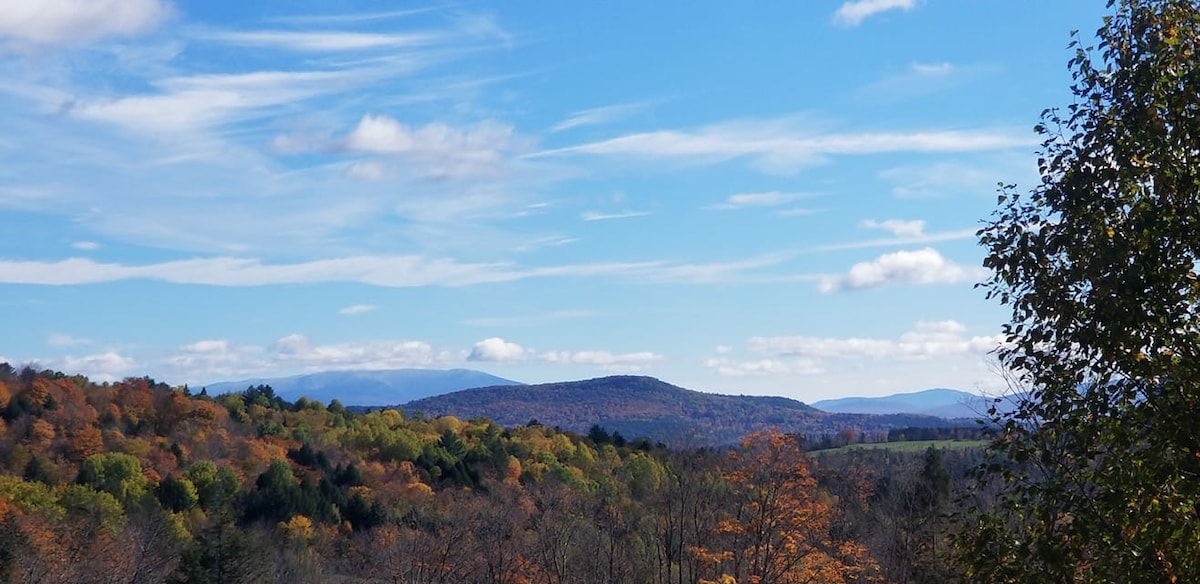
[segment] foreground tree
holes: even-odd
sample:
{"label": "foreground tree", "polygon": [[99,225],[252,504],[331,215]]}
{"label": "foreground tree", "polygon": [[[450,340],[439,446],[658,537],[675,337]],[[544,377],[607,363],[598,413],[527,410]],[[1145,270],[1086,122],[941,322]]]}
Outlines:
{"label": "foreground tree", "polygon": [[841,583],[872,580],[873,564],[862,545],[851,541],[837,541],[830,535],[830,525],[835,516],[833,501],[819,490],[797,437],[776,432],[750,434],[741,441],[740,447],[729,454],[729,462],[722,476],[730,485],[730,516],[718,523],[707,543],[691,550],[702,562],[711,564],[714,582],[732,581],[759,584]]}
{"label": "foreground tree", "polygon": [[983,284],[990,295],[1013,309],[1000,357],[1027,396],[1013,415],[998,417],[1004,429],[992,450],[1003,457],[982,474],[1000,496],[966,528],[964,553],[970,574],[980,582],[1200,582],[1200,434],[1194,430],[1200,407],[1200,218],[1200,8],[1194,0],[1112,0],[1094,49],[1076,38],[1071,62],[1076,100],[1066,111],[1047,110],[1036,130],[1045,137],[1039,165],[1043,181],[1024,197],[1005,187],[995,219],[980,232],[992,277]]}

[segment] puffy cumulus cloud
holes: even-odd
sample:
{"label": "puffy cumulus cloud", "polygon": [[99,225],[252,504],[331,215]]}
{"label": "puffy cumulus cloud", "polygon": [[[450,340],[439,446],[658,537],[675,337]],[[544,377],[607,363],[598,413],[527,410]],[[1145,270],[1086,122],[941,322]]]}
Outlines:
{"label": "puffy cumulus cloud", "polygon": [[877,221],[873,219],[866,219],[861,222],[861,226],[868,229],[877,229],[886,231],[897,237],[904,237],[919,238],[924,236],[925,221],[921,220],[908,220],[890,219],[882,221]]}
{"label": "puffy cumulus cloud", "polygon": [[46,361],[45,364],[50,368],[69,373],[75,373],[84,375],[96,381],[105,382],[113,382],[132,374],[139,364],[135,359],[121,354],[114,350],[110,350],[98,353],[80,356],[66,356]]}
{"label": "puffy cumulus cloud", "polygon": [[587,365],[598,366],[605,369],[619,371],[641,371],[662,360],[663,356],[659,354],[647,351],[618,354],[606,351],[597,351],[588,350],[579,352],[559,351],[544,352],[540,356],[541,360],[549,363]]}
{"label": "puffy cumulus cloud", "polygon": [[913,10],[916,6],[916,0],[854,0],[843,3],[834,14],[833,19],[834,23],[844,26],[852,27],[860,25],[863,21],[875,15],[894,10]]}
{"label": "puffy cumulus cloud", "polygon": [[356,304],[348,306],[338,310],[338,313],[342,315],[346,315],[350,316],[362,314],[374,311],[378,309],[378,306],[369,304]]}
{"label": "puffy cumulus cloud", "polygon": [[514,362],[523,360],[527,357],[528,351],[520,345],[497,337],[491,337],[475,343],[467,358],[469,361],[490,362]]}
{"label": "puffy cumulus cloud", "polygon": [[6,0],[0,3],[0,45],[9,44],[43,46],[78,45],[106,38],[135,36],[152,31],[173,14],[172,4],[163,0]]}
{"label": "puffy cumulus cloud", "polygon": [[945,258],[936,249],[928,248],[912,251],[900,251],[882,255],[871,261],[856,263],[847,274],[823,278],[819,283],[819,289],[825,293],[856,289],[871,288],[895,284],[950,284],[971,281],[981,276],[980,270],[969,270]]}
{"label": "puffy cumulus cloud", "polygon": [[434,122],[420,127],[408,126],[389,116],[368,114],[364,116],[345,139],[343,146],[347,151],[393,156],[419,163],[424,173],[448,178],[481,174],[490,174],[498,170],[509,156],[527,149],[528,141],[517,134],[512,126],[491,120],[482,122],[471,127],[459,128],[440,122]]}

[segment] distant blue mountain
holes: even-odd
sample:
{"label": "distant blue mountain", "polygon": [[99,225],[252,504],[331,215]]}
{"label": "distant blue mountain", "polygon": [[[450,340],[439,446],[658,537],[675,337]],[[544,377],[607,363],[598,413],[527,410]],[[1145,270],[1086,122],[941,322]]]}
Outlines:
{"label": "distant blue mountain", "polygon": [[[814,408],[833,413],[892,414],[917,414],[930,415],[945,418],[979,418],[986,417],[988,409],[994,401],[990,398],[954,389],[937,388],[910,393],[903,393],[880,397],[850,397],[818,401],[811,404]],[[1002,402],[997,405],[1006,406],[1008,402]]]}
{"label": "distant blue mountain", "polygon": [[516,382],[478,371],[465,369],[436,370],[432,369],[397,369],[393,370],[360,370],[332,371],[286,377],[250,379],[209,384],[204,386],[210,395],[244,391],[247,387],[263,384],[271,386],[279,396],[290,401],[303,397],[326,403],[335,398],[347,406],[381,406],[398,404],[470,388],[501,385],[523,385]]}

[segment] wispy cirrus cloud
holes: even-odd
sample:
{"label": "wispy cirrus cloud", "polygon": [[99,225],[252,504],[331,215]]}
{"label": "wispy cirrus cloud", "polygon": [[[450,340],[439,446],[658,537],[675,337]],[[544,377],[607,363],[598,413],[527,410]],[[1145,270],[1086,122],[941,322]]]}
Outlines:
{"label": "wispy cirrus cloud", "polygon": [[930,233],[924,233],[922,224],[922,232],[912,234],[911,227],[901,226],[893,227],[910,231],[911,232],[902,235],[893,231],[896,237],[883,238],[849,242],[826,244],[813,247],[809,251],[819,252],[882,247],[891,247],[953,241],[976,238],[977,229],[972,228]]}
{"label": "wispy cirrus cloud", "polygon": [[907,132],[820,133],[797,128],[791,119],[771,121],[739,121],[712,125],[690,130],[664,130],[631,134],[606,140],[534,153],[525,156],[536,157],[583,155],[660,159],[699,164],[712,164],[744,158],[760,170],[777,173],[791,173],[803,167],[820,163],[834,155],[865,155],[902,152],[966,152],[1004,149],[1035,144],[1027,132],[1013,129],[943,130]]}
{"label": "wispy cirrus cloud", "polygon": [[812,194],[791,192],[769,191],[756,193],[740,193],[731,195],[722,202],[708,207],[713,210],[736,210],[753,207],[774,207],[812,197]]}
{"label": "wispy cirrus cloud", "polygon": [[835,24],[851,27],[857,26],[867,19],[876,15],[895,10],[909,11],[915,8],[918,0],[854,0],[845,2],[834,13],[833,20]]}
{"label": "wispy cirrus cloud", "polygon": [[681,263],[658,260],[635,262],[601,262],[535,266],[521,266],[511,262],[475,263],[416,255],[400,256],[354,256],[289,263],[270,263],[257,259],[233,257],[198,258],[136,265],[99,262],[84,257],[55,261],[0,260],[0,284],[22,284],[60,286],[135,280],[151,280],[177,284],[238,287],[331,282],[352,282],[384,287],[463,286],[515,281],[532,278],[579,277],[634,278],[644,281],[707,283],[730,281],[783,262],[789,256],[782,254],[769,254],[740,260],[702,263]]}
{"label": "wispy cirrus cloud", "polygon": [[338,310],[338,313],[342,315],[351,316],[362,314],[375,311],[379,309],[378,306],[370,304],[355,304],[353,305],[347,306]]}
{"label": "wispy cirrus cloud", "polygon": [[610,213],[605,213],[593,211],[588,211],[581,214],[580,218],[585,221],[599,221],[621,219],[645,216],[650,215],[650,212],[640,211],[629,211]]}
{"label": "wispy cirrus cloud", "polygon": [[876,102],[894,102],[939,92],[978,81],[982,78],[998,70],[997,66],[985,64],[973,64],[965,65],[943,61],[939,62],[911,62],[901,70],[893,71],[879,79],[862,87],[858,92],[862,98]]}
{"label": "wispy cirrus cloud", "polygon": [[195,29],[188,35],[194,39],[244,47],[266,48],[305,52],[336,52],[384,49],[406,49],[434,45],[448,40],[449,36],[442,32],[394,33],[390,34],[341,31],[256,30],[252,31]]}
{"label": "wispy cirrus cloud", "polygon": [[859,224],[863,227],[869,229],[878,229],[886,231],[897,237],[918,238],[924,236],[925,220],[909,220],[891,219],[880,221],[872,219],[865,219]]}
{"label": "wispy cirrus cloud", "polygon": [[358,85],[366,82],[368,76],[366,70],[312,71],[265,71],[231,74],[209,74],[171,77],[150,82],[157,92],[111,98],[83,97],[69,103],[65,110],[68,115],[79,119],[109,123],[125,128],[158,134],[173,131],[197,131],[258,116],[267,108],[289,104],[344,91],[347,85]]}
{"label": "wispy cirrus cloud", "polygon": [[624,119],[655,105],[655,100],[629,103],[617,104],[581,110],[571,114],[561,121],[550,128],[550,132],[559,132],[580,127],[608,124]]}

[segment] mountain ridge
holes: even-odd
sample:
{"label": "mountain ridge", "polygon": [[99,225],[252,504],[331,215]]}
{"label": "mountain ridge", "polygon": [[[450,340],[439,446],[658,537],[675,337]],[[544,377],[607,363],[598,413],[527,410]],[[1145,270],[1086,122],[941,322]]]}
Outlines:
{"label": "mountain ridge", "polygon": [[970,419],[986,417],[988,409],[994,402],[993,398],[959,390],[944,388],[933,388],[912,392],[904,392],[881,396],[866,397],[854,396],[821,400],[810,404],[815,408],[832,413],[852,413],[881,415],[894,414],[914,414],[929,415],[951,419]]}
{"label": "mountain ridge", "polygon": [[395,404],[474,387],[497,385],[522,385],[518,382],[479,371],[461,368],[449,369],[400,368],[375,370],[338,370],[279,377],[257,378],[208,384],[203,386],[210,394],[244,391],[249,386],[270,385],[280,397],[292,401],[301,397],[326,403],[334,399],[348,405],[375,407]]}

